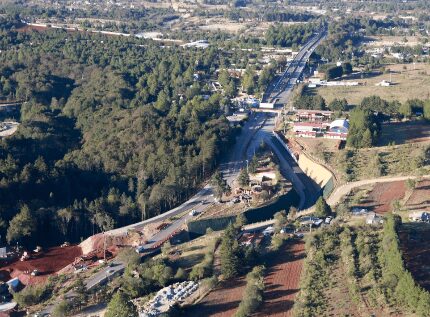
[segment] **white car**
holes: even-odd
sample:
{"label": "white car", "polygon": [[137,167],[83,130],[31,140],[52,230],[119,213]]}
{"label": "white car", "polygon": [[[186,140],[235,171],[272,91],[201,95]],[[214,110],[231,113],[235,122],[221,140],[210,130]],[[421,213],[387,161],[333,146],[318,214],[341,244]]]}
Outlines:
{"label": "white car", "polygon": [[198,212],[194,209],[190,211],[189,214],[190,216],[194,216],[198,214]]}
{"label": "white car", "polygon": [[333,218],[331,216],[327,216],[329,217],[325,218],[325,221],[323,221],[327,224],[330,224]]}

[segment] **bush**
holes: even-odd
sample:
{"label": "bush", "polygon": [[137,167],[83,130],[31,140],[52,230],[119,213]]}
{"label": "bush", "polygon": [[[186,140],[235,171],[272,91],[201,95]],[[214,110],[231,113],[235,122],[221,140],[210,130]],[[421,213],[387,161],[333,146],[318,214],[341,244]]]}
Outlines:
{"label": "bush", "polygon": [[262,304],[263,300],[264,286],[264,273],[265,269],[264,266],[255,266],[251,272],[247,274],[247,284],[244,293],[245,294],[234,316],[235,317],[244,317],[249,316],[256,311],[258,307]]}
{"label": "bush", "polygon": [[383,274],[383,283],[382,285],[391,302],[400,304],[412,313],[416,312],[421,316],[428,316],[430,299],[430,293],[425,290],[416,284],[410,272],[405,269],[400,248],[397,231],[401,224],[401,218],[397,215],[388,214],[384,224],[383,235],[379,256]]}
{"label": "bush", "polygon": [[69,316],[72,311],[73,307],[71,303],[70,304],[67,300],[63,300],[54,307],[52,314],[53,317],[60,317]]}
{"label": "bush", "polygon": [[52,288],[50,284],[45,284],[36,286],[29,285],[19,292],[13,294],[14,301],[18,303],[18,305],[22,307],[26,307],[38,304],[43,302],[50,298],[52,294]]}

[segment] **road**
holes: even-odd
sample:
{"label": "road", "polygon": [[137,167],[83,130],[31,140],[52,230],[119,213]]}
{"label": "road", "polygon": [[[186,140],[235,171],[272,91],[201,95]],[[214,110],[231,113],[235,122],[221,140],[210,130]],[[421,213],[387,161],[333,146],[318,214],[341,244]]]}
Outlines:
{"label": "road", "polygon": [[327,203],[332,207],[337,205],[341,200],[344,196],[351,192],[352,189],[363,186],[371,184],[380,183],[400,181],[404,181],[410,179],[426,178],[430,178],[430,175],[423,176],[403,176],[385,177],[369,179],[363,180],[347,183],[336,188],[336,189],[330,196],[327,200]]}
{"label": "road", "polygon": [[322,30],[316,34],[303,46],[294,59],[294,60],[289,63],[286,70],[282,76],[269,86],[268,91],[264,94],[263,99],[264,102],[269,102],[277,104],[287,104],[289,100],[291,90],[301,77],[302,74],[311,55],[326,35],[326,30]]}
{"label": "road", "polygon": [[[237,178],[240,171],[246,164],[246,160],[251,160],[257,148],[263,141],[270,146],[279,158],[281,165],[281,169],[291,181],[294,188],[298,188],[301,199],[301,207],[306,207],[314,203],[318,190],[312,182],[300,169],[290,155],[273,136],[273,131],[275,127],[276,116],[272,113],[254,112],[243,127],[241,133],[237,136],[235,145],[232,150],[220,164],[220,169],[230,186]],[[164,240],[170,236],[193,217],[187,211],[193,209],[201,213],[210,205],[215,203],[211,186],[208,184],[192,197],[181,205],[160,215],[144,221],[106,232],[105,235],[118,235],[125,234],[132,229],[142,229],[145,225],[181,215],[178,219],[174,221],[166,228],[154,235],[143,247],[147,249]],[[113,260],[109,267],[103,267],[84,281],[88,290],[96,286],[105,283],[114,277],[123,273],[125,268],[124,264],[118,260]],[[301,62],[303,58],[310,54],[308,50],[316,45],[314,37],[310,42],[301,49],[295,60]],[[296,81],[291,81],[291,85],[282,86],[283,91],[278,91],[284,98],[288,98]],[[304,67],[299,68],[295,67],[285,72],[283,76],[300,77],[299,71],[303,71]],[[52,313],[54,306],[50,305],[43,310],[44,313]],[[65,295],[69,298],[73,297],[73,290]]]}

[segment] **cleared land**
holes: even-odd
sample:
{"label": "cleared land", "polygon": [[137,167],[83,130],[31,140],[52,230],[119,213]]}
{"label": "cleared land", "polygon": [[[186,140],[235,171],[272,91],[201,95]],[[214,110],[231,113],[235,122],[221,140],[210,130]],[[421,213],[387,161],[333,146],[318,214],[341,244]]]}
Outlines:
{"label": "cleared land", "polygon": [[269,268],[265,279],[265,284],[264,303],[261,309],[255,316],[256,317],[270,316],[279,317],[283,317],[292,316],[292,308],[294,303],[294,299],[299,290],[299,282],[303,264],[303,260],[305,256],[304,245],[303,241],[287,243],[283,248],[280,255],[276,255],[268,264]]}
{"label": "cleared land", "polygon": [[378,145],[383,146],[387,145],[393,142],[396,144],[403,144],[410,143],[423,142],[430,141],[430,124],[425,121],[413,121],[409,122],[399,122],[395,123],[383,124],[381,128],[381,134],[379,138]]}
{"label": "cleared land", "polygon": [[237,309],[242,299],[246,283],[245,279],[243,277],[228,281],[222,284],[214,290],[209,293],[200,303],[191,307],[187,313],[187,317],[201,317],[205,316],[220,317],[231,317]]}
{"label": "cleared land", "polygon": [[[297,138],[297,141],[312,155],[324,161],[331,169],[335,171],[338,179],[344,182],[361,180],[378,177],[385,176],[416,175],[419,171],[420,162],[419,158],[423,156],[424,152],[430,145],[430,140],[422,139],[419,142],[409,143],[413,140],[407,136],[399,136],[401,131],[390,128],[393,133],[392,140],[403,141],[407,143],[393,146],[384,146],[362,149],[349,149],[337,150],[335,146],[335,141],[324,139],[315,139]],[[428,174],[430,166],[426,165],[421,168],[422,174]],[[417,123],[418,128],[424,134],[424,123]],[[411,132],[410,137],[414,138]],[[411,123],[413,127],[416,123]],[[421,134],[417,134],[417,138]]]}
{"label": "cleared land", "polygon": [[359,205],[361,206],[380,214],[390,211],[391,207],[393,201],[403,199],[406,191],[405,181],[395,181],[397,182],[379,183],[375,184],[365,200],[365,203]]}
{"label": "cleared land", "polygon": [[405,205],[409,211],[410,210],[417,209],[422,210],[427,209],[425,210],[430,210],[430,180],[423,180],[418,183],[412,193],[407,200]]}
{"label": "cleared land", "polygon": [[416,282],[422,287],[429,291],[430,291],[430,245],[428,242],[430,238],[430,224],[422,223],[404,223],[400,233],[400,240],[405,263],[407,268],[412,274]]}
{"label": "cleared land", "polygon": [[178,268],[191,269],[196,265],[202,262],[204,258],[206,253],[211,250],[215,242],[216,237],[219,236],[219,233],[211,233],[213,234],[206,235],[199,238],[183,244],[173,247],[171,253],[169,256],[169,260],[172,261],[173,265]]}
{"label": "cleared land", "polygon": [[364,97],[372,95],[376,95],[389,101],[397,100],[403,102],[409,99],[419,98],[420,99],[426,99],[430,97],[430,64],[405,64],[387,65],[386,69],[391,71],[391,79],[394,84],[389,87],[374,86],[383,80],[390,81],[390,74],[386,73],[373,73],[364,78],[349,78],[348,81],[356,81],[363,85],[359,86],[320,87],[308,89],[312,92],[320,94],[328,103],[336,98],[340,99],[345,98],[349,103],[354,105],[359,104]]}
{"label": "cleared land", "polygon": [[[366,46],[375,47],[383,47],[397,45],[401,44],[403,46],[415,46],[421,44],[419,40],[420,38],[417,36],[392,36],[384,35],[382,36],[375,36],[369,37],[367,42],[365,44]],[[405,37],[407,41],[405,43],[404,41]]]}
{"label": "cleared land", "polygon": [[[6,281],[10,278],[19,277],[20,281],[25,284],[33,284],[41,282],[47,279],[51,275],[59,271],[75,260],[75,258],[81,255],[83,250],[78,246],[72,246],[68,247],[55,247],[43,252],[39,255],[35,255],[32,259],[25,261],[19,261],[19,258],[13,262],[3,266],[0,272],[1,281]],[[38,276],[31,276],[30,274],[33,270],[38,270],[41,274]]]}

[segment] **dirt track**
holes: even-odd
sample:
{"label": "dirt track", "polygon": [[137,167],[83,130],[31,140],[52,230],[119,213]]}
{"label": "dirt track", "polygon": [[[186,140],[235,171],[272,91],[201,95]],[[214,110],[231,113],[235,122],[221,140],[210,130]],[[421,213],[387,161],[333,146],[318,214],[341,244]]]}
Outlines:
{"label": "dirt track", "polygon": [[[344,196],[349,193],[352,189],[369,184],[380,183],[388,182],[403,181],[410,179],[416,179],[420,177],[416,176],[397,176],[395,177],[386,177],[370,179],[353,182],[342,185],[336,188],[334,192],[330,196],[327,200],[327,202],[330,206],[334,206],[338,204],[342,198]],[[430,178],[430,175],[426,175],[422,178]]]}

